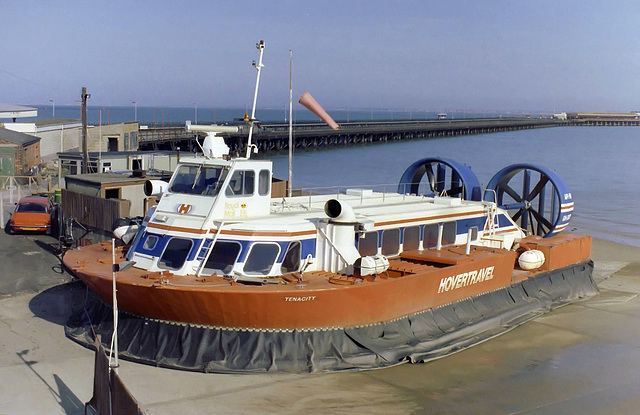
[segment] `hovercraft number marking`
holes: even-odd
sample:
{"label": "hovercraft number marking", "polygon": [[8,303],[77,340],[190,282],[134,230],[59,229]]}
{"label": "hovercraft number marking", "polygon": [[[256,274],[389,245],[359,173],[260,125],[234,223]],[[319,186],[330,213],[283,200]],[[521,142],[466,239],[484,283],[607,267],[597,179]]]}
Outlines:
{"label": "hovercraft number marking", "polygon": [[288,302],[303,302],[314,301],[316,298],[316,296],[299,296],[295,297],[284,297],[285,301]]}
{"label": "hovercraft number marking", "polygon": [[441,279],[437,293],[440,293],[460,288],[490,280],[493,276],[494,266],[489,266],[479,270],[475,270],[447,277]]}

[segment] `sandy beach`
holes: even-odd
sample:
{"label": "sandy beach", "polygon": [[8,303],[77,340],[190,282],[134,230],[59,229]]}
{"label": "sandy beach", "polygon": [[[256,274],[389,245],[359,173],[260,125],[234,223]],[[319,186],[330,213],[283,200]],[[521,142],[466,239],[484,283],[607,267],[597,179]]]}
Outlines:
{"label": "sandy beach", "polygon": [[[587,414],[636,414],[640,398],[640,279],[640,248],[594,239],[592,253],[600,294],[590,299],[557,309],[496,338],[459,353],[427,364],[403,365],[389,369],[355,372],[308,374],[222,375],[184,372],[121,361],[120,376],[148,414],[257,413],[321,413],[538,414],[579,413]],[[0,237],[0,378],[0,414],[83,414],[85,402],[92,397],[94,353],[68,340],[64,335],[63,325],[70,312],[70,302],[82,300],[86,289],[61,270],[58,258],[52,254],[55,240],[45,236],[18,235],[12,236],[2,233]]]}

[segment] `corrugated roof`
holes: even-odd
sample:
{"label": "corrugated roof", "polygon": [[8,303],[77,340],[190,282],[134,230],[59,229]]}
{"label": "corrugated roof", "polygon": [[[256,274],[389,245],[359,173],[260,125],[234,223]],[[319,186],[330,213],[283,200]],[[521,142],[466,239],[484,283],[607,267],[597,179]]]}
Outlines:
{"label": "corrugated roof", "polygon": [[40,141],[42,138],[14,131],[3,128],[0,127],[0,139],[18,144],[24,146]]}

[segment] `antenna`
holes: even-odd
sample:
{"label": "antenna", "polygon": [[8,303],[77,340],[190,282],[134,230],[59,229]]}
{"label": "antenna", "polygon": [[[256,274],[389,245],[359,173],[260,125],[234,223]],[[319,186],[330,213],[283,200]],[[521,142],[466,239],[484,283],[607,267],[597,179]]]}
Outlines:
{"label": "antenna", "polygon": [[265,66],[262,64],[262,60],[265,44],[263,40],[260,40],[260,42],[256,44],[256,47],[259,51],[259,59],[257,65],[254,60],[252,64],[257,70],[257,76],[252,109],[251,116],[249,120],[250,124],[247,146],[246,159],[250,158],[251,153],[254,147],[257,153],[257,147],[252,144],[252,138],[253,130],[255,122],[255,114],[258,92],[260,77],[261,68]]}

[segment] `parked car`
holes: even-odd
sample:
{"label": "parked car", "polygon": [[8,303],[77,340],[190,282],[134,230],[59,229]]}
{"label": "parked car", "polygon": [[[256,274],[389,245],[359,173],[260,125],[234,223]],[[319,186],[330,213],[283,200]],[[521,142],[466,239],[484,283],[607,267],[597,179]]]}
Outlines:
{"label": "parked car", "polygon": [[8,230],[11,234],[20,231],[46,232],[48,235],[51,231],[53,209],[53,205],[49,198],[40,196],[29,196],[19,200],[9,222]]}

